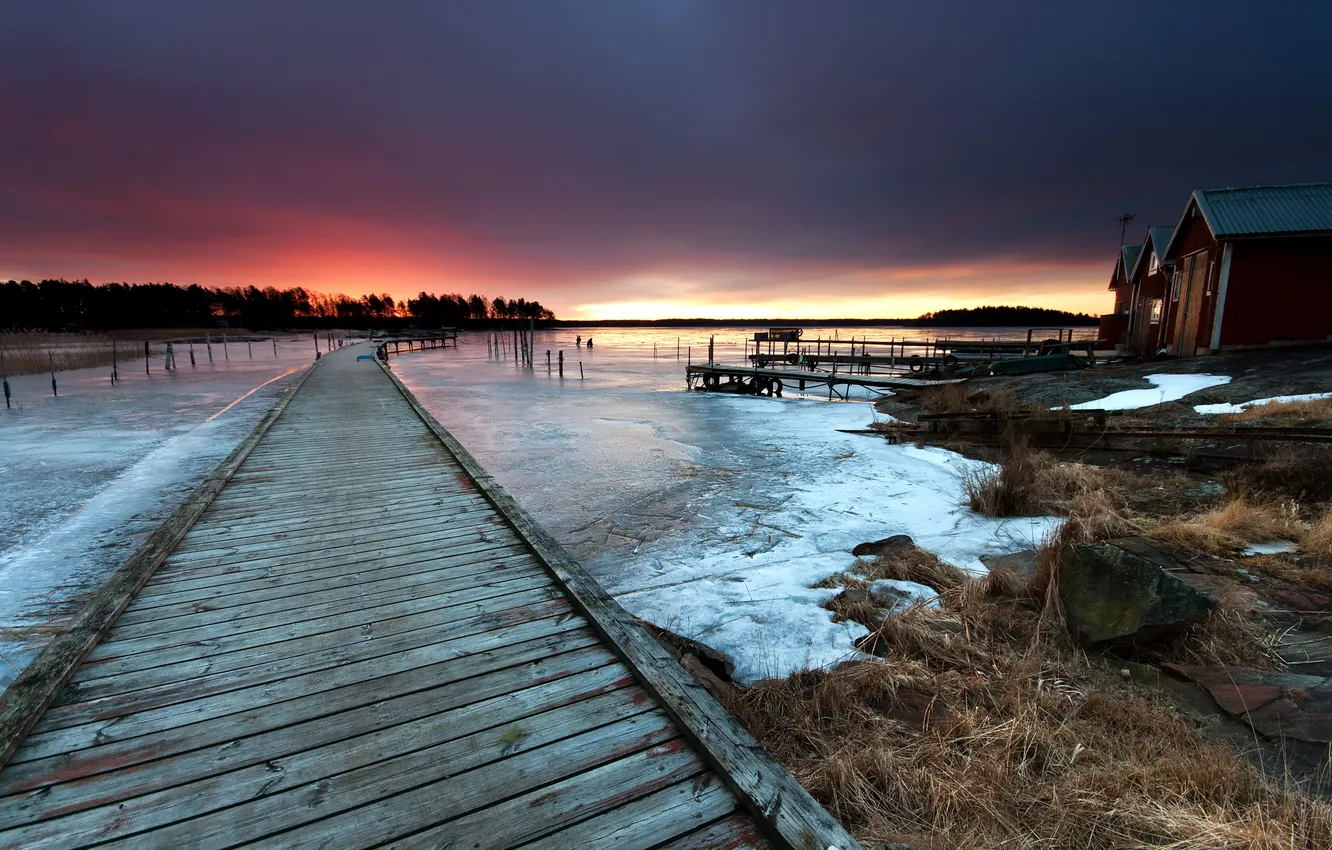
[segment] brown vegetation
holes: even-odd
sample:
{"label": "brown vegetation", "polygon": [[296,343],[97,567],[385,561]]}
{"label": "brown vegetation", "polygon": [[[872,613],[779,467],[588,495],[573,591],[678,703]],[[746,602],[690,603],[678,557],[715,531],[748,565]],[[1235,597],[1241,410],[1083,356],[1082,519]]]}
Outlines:
{"label": "brown vegetation", "polygon": [[1309,426],[1332,422],[1332,397],[1300,401],[1272,402],[1246,407],[1241,412],[1222,415],[1221,421],[1228,424],[1254,424],[1288,426]]}
{"label": "brown vegetation", "polygon": [[917,582],[941,591],[959,587],[969,579],[967,573],[955,566],[941,560],[934,554],[914,546],[906,546],[868,561],[860,561],[853,572],[869,581],[887,579]]}
{"label": "brown vegetation", "polygon": [[[1041,599],[1022,594],[1009,574],[996,573],[943,590],[941,610],[919,606],[885,620],[864,645],[889,661],[848,663],[832,671],[810,671],[740,689],[727,700],[732,711],[832,812],[864,838],[877,841],[911,841],[930,848],[1239,847],[1332,847],[1332,807],[1270,782],[1236,750],[1208,740],[1201,728],[1174,710],[1166,699],[1126,683],[1115,660],[1091,657],[1073,645]],[[899,577],[922,582],[929,576],[906,572]]]}
{"label": "brown vegetation", "polygon": [[1192,517],[1171,519],[1160,523],[1148,532],[1149,537],[1183,548],[1218,556],[1230,556],[1243,549],[1247,543],[1260,543],[1286,539],[1297,540],[1306,533],[1299,517],[1298,505],[1292,502],[1253,502],[1241,496],[1233,499],[1223,507]]}
{"label": "brown vegetation", "polygon": [[1294,445],[1281,448],[1269,458],[1259,463],[1248,464],[1229,472],[1223,477],[1227,488],[1234,493],[1260,498],[1283,498],[1312,503],[1332,501],[1332,448],[1315,445]]}

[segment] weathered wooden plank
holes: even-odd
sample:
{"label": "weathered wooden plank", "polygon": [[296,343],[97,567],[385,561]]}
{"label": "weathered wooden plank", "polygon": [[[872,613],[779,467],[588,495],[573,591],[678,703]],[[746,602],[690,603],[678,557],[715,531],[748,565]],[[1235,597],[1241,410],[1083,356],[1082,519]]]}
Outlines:
{"label": "weathered wooden plank", "polygon": [[669,842],[660,846],[659,850],[769,850],[773,846],[764,839],[751,818],[746,815],[735,815],[720,820],[684,837]]}
{"label": "weathered wooden plank", "polygon": [[[278,704],[306,695],[352,686],[362,690],[367,701],[382,695],[374,681],[385,676],[460,658],[479,655],[517,643],[546,639],[558,646],[576,645],[585,627],[576,619],[553,619],[521,624],[462,639],[427,645],[386,656],[375,657],[243,689],[217,693],[180,705],[175,705],[49,731],[44,730],[40,719],[14,758],[27,760],[88,748],[98,744],[151,735],[170,729],[220,718],[259,706],[268,706],[275,716],[283,716],[292,707]],[[156,742],[146,742],[144,746],[153,747]]]}
{"label": "weathered wooden plank", "polygon": [[[274,500],[263,499],[258,505],[249,500],[238,500],[230,504],[219,504],[215,502],[203,516],[210,520],[228,520],[258,518],[295,518],[316,515],[335,515],[342,510],[365,505],[365,492],[351,491],[334,498],[320,492],[316,500],[313,492],[301,499]],[[393,499],[400,494],[415,499],[439,498],[444,499],[466,499],[475,496],[475,490],[460,491],[456,487],[437,481],[426,485],[409,489],[391,491]],[[380,503],[391,508],[393,502],[391,496],[380,493]]]}
{"label": "weathered wooden plank", "polygon": [[423,610],[381,621],[362,617],[358,624],[334,630],[301,635],[290,639],[226,653],[218,652],[199,659],[90,680],[72,680],[46,713],[47,728],[59,728],[67,716],[89,720],[114,716],[217,692],[220,687],[232,688],[282,678],[287,671],[319,669],[330,657],[337,664],[360,655],[351,649],[376,645],[375,652],[386,654],[416,643],[462,637],[524,622],[571,615],[571,605],[545,588],[515,593],[479,604],[463,604],[440,610]]}
{"label": "weathered wooden plank", "polygon": [[[160,667],[181,667],[169,674],[179,676],[194,663],[205,659],[222,658],[234,652],[265,652],[269,645],[351,629],[361,632],[378,633],[377,623],[410,616],[421,616],[418,611],[438,612],[441,617],[452,616],[447,609],[451,601],[451,591],[420,596],[415,595],[385,603],[349,606],[314,620],[301,620],[243,631],[226,628],[208,636],[198,635],[188,642],[162,646],[150,646],[139,652],[98,660],[86,660],[65,690],[83,692],[83,686],[111,677],[118,677],[133,671],[148,671]],[[547,597],[555,590],[549,585],[536,591],[523,591]],[[487,600],[483,603],[490,611],[498,600]],[[60,704],[71,696],[64,692],[55,704]],[[511,596],[502,599],[508,605],[515,604]]]}
{"label": "weathered wooden plank", "polygon": [[149,748],[140,740],[117,742],[12,765],[0,774],[0,794],[4,794],[0,819],[19,798],[34,806],[49,798],[53,807],[72,810],[163,789],[219,773],[268,761],[275,754],[291,753],[492,699],[522,699],[523,689],[555,683],[584,672],[594,677],[568,686],[578,693],[633,684],[632,675],[605,649],[590,639],[582,646],[534,659],[519,654],[533,645],[518,647],[517,654],[491,653],[483,660],[495,666],[479,670],[475,660],[466,659],[386,677],[380,681],[382,692],[369,697],[353,687],[300,698],[287,705],[280,719],[265,707],[257,707],[219,721],[177,728],[154,737]]}
{"label": "weathered wooden plank", "polygon": [[[111,636],[111,642],[122,639],[166,634],[180,630],[192,630],[208,624],[236,623],[247,620],[252,621],[241,625],[262,627],[273,623],[260,620],[271,615],[293,610],[306,612],[306,620],[344,609],[340,602],[361,597],[356,591],[363,589],[366,594],[382,590],[397,592],[412,586],[419,593],[434,592],[444,580],[436,572],[425,570],[405,575],[364,581],[359,584],[350,582],[340,587],[312,594],[305,600],[298,594],[251,599],[233,605],[219,603],[216,608],[208,601],[153,610],[162,611],[162,619],[152,619],[144,615],[117,627]],[[466,592],[480,595],[473,598],[501,595],[524,583],[536,586],[546,579],[517,570],[507,570],[477,582]],[[261,592],[255,591],[254,596],[264,596]]]}
{"label": "weathered wooden plank", "polygon": [[[138,838],[162,846],[201,846],[195,837],[215,831],[220,839],[236,842],[257,838],[367,802],[442,772],[454,774],[650,711],[650,702],[638,687],[601,688],[586,694],[568,690],[570,685],[582,683],[579,677],[567,677],[538,695],[490,700],[455,711],[436,714],[313,748],[275,752],[267,760],[224,773],[215,772],[187,784],[133,797],[124,797],[109,773],[100,784],[118,798],[52,819],[0,832],[0,846],[44,847],[125,838],[151,830],[161,831]],[[47,811],[48,800],[36,801]],[[319,805],[301,805],[314,798]]]}
{"label": "weathered wooden plank", "polygon": [[388,845],[396,850],[410,850],[414,848],[467,847],[476,850],[512,848],[576,821],[681,781],[700,776],[706,769],[683,739],[677,739],[564,780],[547,783],[527,793],[397,840]]}
{"label": "weathered wooden plank", "polygon": [[634,799],[622,805],[522,846],[524,850],[561,850],[578,847],[612,847],[616,850],[647,850],[688,833],[735,812],[739,805],[734,796],[714,774],[706,772],[651,794]]}
{"label": "weathered wooden plank", "polygon": [[[478,812],[495,832],[508,826],[501,817],[487,818],[497,802],[513,795],[531,793],[516,820],[539,818],[543,813],[529,803],[552,783],[606,764],[620,764],[615,776],[631,786],[650,775],[665,777],[698,772],[698,761],[682,744],[677,731],[663,714],[655,710],[543,746],[525,750],[461,773],[454,773],[442,764],[427,783],[404,787],[402,782],[381,789],[365,783],[348,783],[345,791],[359,803],[369,796],[372,801],[279,835],[271,835],[256,842],[255,847],[316,847],[339,843],[351,846],[375,846],[457,817],[464,828],[482,825],[466,818],[466,812]],[[449,836],[431,834],[424,846],[448,846]],[[458,841],[454,846],[469,847],[472,841]],[[287,809],[305,802],[298,797]]]}
{"label": "weathered wooden plank", "polygon": [[278,519],[256,519],[221,522],[205,515],[176,550],[180,554],[197,552],[217,547],[219,543],[238,544],[289,537],[295,532],[310,534],[355,528],[381,526],[386,524],[432,516],[454,523],[463,518],[486,513],[493,515],[493,509],[478,495],[450,500],[443,497],[415,500],[389,508],[376,500],[332,514],[310,511],[296,518]]}
{"label": "weathered wooden plank", "polygon": [[84,657],[132,600],[138,590],[163,562],[286,408],[312,370],[306,371],[289,386],[270,410],[237,446],[145,542],[90,599],[73,621],[49,642],[0,697],[0,768],[6,763],[49,703],[68,680]]}
{"label": "weathered wooden plank", "polygon": [[724,779],[766,831],[766,837],[790,848],[859,848],[856,840],[793,779],[714,698],[701,687],[662,646],[640,629],[626,612],[538,525],[417,400],[386,366],[384,372],[492,502],[549,566],[594,627],[674,719],[708,764]]}
{"label": "weathered wooden plank", "polygon": [[500,583],[527,577],[548,579],[547,575],[536,569],[527,555],[515,555],[510,558],[482,565],[466,564],[448,572],[422,572],[410,574],[407,581],[389,581],[365,589],[364,593],[354,593],[355,585],[324,593],[312,594],[316,598],[303,605],[296,604],[278,609],[262,611],[250,617],[212,617],[191,621],[181,620],[182,627],[165,631],[151,631],[151,624],[145,624],[136,632],[133,626],[113,632],[90,655],[85,663],[91,665],[107,660],[197,643],[203,645],[224,634],[239,634],[273,627],[293,624],[415,598],[453,592],[457,569],[474,569],[480,577],[472,584],[495,587],[497,596],[506,589]]}
{"label": "weathered wooden plank", "polygon": [[[450,555],[441,555],[435,543],[411,540],[399,545],[379,547],[371,553],[349,552],[336,557],[323,557],[318,553],[309,553],[280,564],[267,563],[249,569],[243,562],[195,572],[174,581],[156,580],[140,591],[145,599],[206,587],[217,587],[223,590],[232,583],[286,576],[292,576],[296,581],[313,580],[322,572],[329,574],[345,572],[347,567],[361,566],[367,569],[376,569],[412,563],[424,564],[445,557],[453,557],[468,553],[465,546],[452,547]],[[477,541],[477,546],[487,546],[501,554],[528,550],[515,535],[511,542]]]}
{"label": "weathered wooden plank", "polygon": [[235,545],[187,553],[174,554],[168,559],[171,566],[214,565],[243,560],[267,562],[285,560],[289,555],[316,552],[337,553],[355,551],[372,551],[377,544],[407,539],[422,541],[468,538],[479,539],[500,525],[494,518],[476,519],[477,515],[464,515],[452,522],[440,517],[427,515],[396,526],[362,529],[350,532],[336,531],[304,536],[296,533],[286,540]]}
{"label": "weathered wooden plank", "polygon": [[435,543],[415,544],[402,548],[382,549],[370,554],[353,552],[338,558],[303,557],[284,564],[266,565],[255,569],[218,576],[205,576],[187,581],[168,583],[153,582],[142,590],[135,606],[156,607],[160,604],[194,598],[199,594],[206,598],[285,586],[292,587],[295,593],[307,593],[311,588],[297,586],[337,577],[385,576],[388,570],[401,569],[411,572],[434,569],[443,570],[459,566],[477,566],[525,556],[535,563],[521,542],[503,546],[479,541],[459,546],[450,546],[443,554]]}

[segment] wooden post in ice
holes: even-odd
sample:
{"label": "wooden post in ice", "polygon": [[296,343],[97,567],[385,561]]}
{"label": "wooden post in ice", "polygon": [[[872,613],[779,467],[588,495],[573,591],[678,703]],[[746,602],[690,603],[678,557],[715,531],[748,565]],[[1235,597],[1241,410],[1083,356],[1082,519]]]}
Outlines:
{"label": "wooden post in ice", "polygon": [[224,350],[224,360],[229,361],[229,351],[227,341],[227,336],[224,332],[222,335],[222,339]]}
{"label": "wooden post in ice", "polygon": [[114,386],[118,381],[118,367],[117,344],[115,338],[112,337],[113,366],[111,376],[111,381]]}
{"label": "wooden post in ice", "polygon": [[710,336],[708,351],[708,366],[714,366],[714,348],[715,336]]}
{"label": "wooden post in ice", "polygon": [[213,364],[214,360],[211,348],[211,338],[210,334],[206,330],[206,346],[209,364]]}
{"label": "wooden post in ice", "polygon": [[10,408],[11,389],[7,379],[7,370],[4,361],[4,355],[0,351],[0,381],[3,385],[3,392],[6,404],[6,409]]}
{"label": "wooden post in ice", "polygon": [[580,380],[584,379],[583,366],[581,359],[579,362],[580,376]]}
{"label": "wooden post in ice", "polygon": [[50,368],[51,384],[54,397],[58,397],[58,392],[53,360],[53,353],[48,351],[48,356]]}
{"label": "wooden post in ice", "polygon": [[275,358],[276,358],[278,354],[276,340],[275,338],[271,338],[272,345]]}
{"label": "wooden post in ice", "polygon": [[548,371],[548,375],[552,371],[551,358],[551,354],[550,350],[546,350],[546,356]]}
{"label": "wooden post in ice", "polygon": [[561,379],[564,377],[564,354],[561,349],[558,353],[558,372]]}
{"label": "wooden post in ice", "polygon": [[247,340],[247,349],[249,358],[253,359],[252,341]]}
{"label": "wooden post in ice", "polygon": [[678,361],[681,351],[680,337],[677,337],[677,359]]}
{"label": "wooden post in ice", "polygon": [[148,340],[144,340],[145,375],[150,374],[150,344]]}
{"label": "wooden post in ice", "polygon": [[189,353],[190,363],[192,367],[196,366],[195,354],[193,350],[192,342],[190,342],[188,347]]}
{"label": "wooden post in ice", "polygon": [[164,370],[169,371],[174,367],[173,346],[173,342],[167,341],[164,356]]}

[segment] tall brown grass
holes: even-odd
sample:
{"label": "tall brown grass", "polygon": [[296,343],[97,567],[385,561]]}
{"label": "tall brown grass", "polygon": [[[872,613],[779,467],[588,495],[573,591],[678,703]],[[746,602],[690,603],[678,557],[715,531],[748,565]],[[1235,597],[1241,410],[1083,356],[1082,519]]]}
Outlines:
{"label": "tall brown grass", "polygon": [[1101,847],[1276,848],[1332,846],[1332,806],[1266,779],[1240,752],[1214,741],[1162,697],[1124,682],[1114,661],[1089,656],[1071,643],[1062,627],[1041,615],[1042,601],[1017,594],[1010,579],[986,576],[942,592],[942,609],[917,607],[885,620],[869,641],[886,662],[852,662],[831,671],[810,671],[742,688],[728,698],[728,706],[820,801],[865,841],[907,841],[928,848],[1002,847],[1023,850]]}
{"label": "tall brown grass", "polygon": [[[11,375],[31,374],[45,372],[53,368],[58,371],[109,365],[113,356],[112,338],[108,335],[78,334],[58,334],[33,332],[17,333],[0,333],[0,352],[4,357],[6,371]],[[143,358],[142,341],[120,341],[116,347],[116,358],[123,363]]]}
{"label": "tall brown grass", "polygon": [[1271,402],[1247,407],[1238,413],[1224,414],[1221,418],[1222,422],[1230,424],[1258,424],[1292,426],[1316,425],[1322,423],[1332,422],[1332,397],[1301,401]]}
{"label": "tall brown grass", "polygon": [[1288,501],[1256,502],[1239,495],[1221,508],[1191,517],[1183,517],[1162,521],[1147,533],[1149,537],[1180,547],[1218,556],[1229,556],[1241,550],[1249,543],[1261,543],[1284,539],[1297,540],[1305,535],[1305,526],[1300,521],[1298,504]]}

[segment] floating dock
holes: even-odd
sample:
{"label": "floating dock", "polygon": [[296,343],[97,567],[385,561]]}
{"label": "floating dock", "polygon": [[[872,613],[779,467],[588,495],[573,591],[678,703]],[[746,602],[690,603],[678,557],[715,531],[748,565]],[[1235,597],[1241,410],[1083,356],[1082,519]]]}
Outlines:
{"label": "floating dock", "polygon": [[323,357],[18,678],[0,701],[0,847],[274,847],[643,848],[856,848],[854,840],[484,472],[377,359],[359,359],[370,348],[351,345]]}

